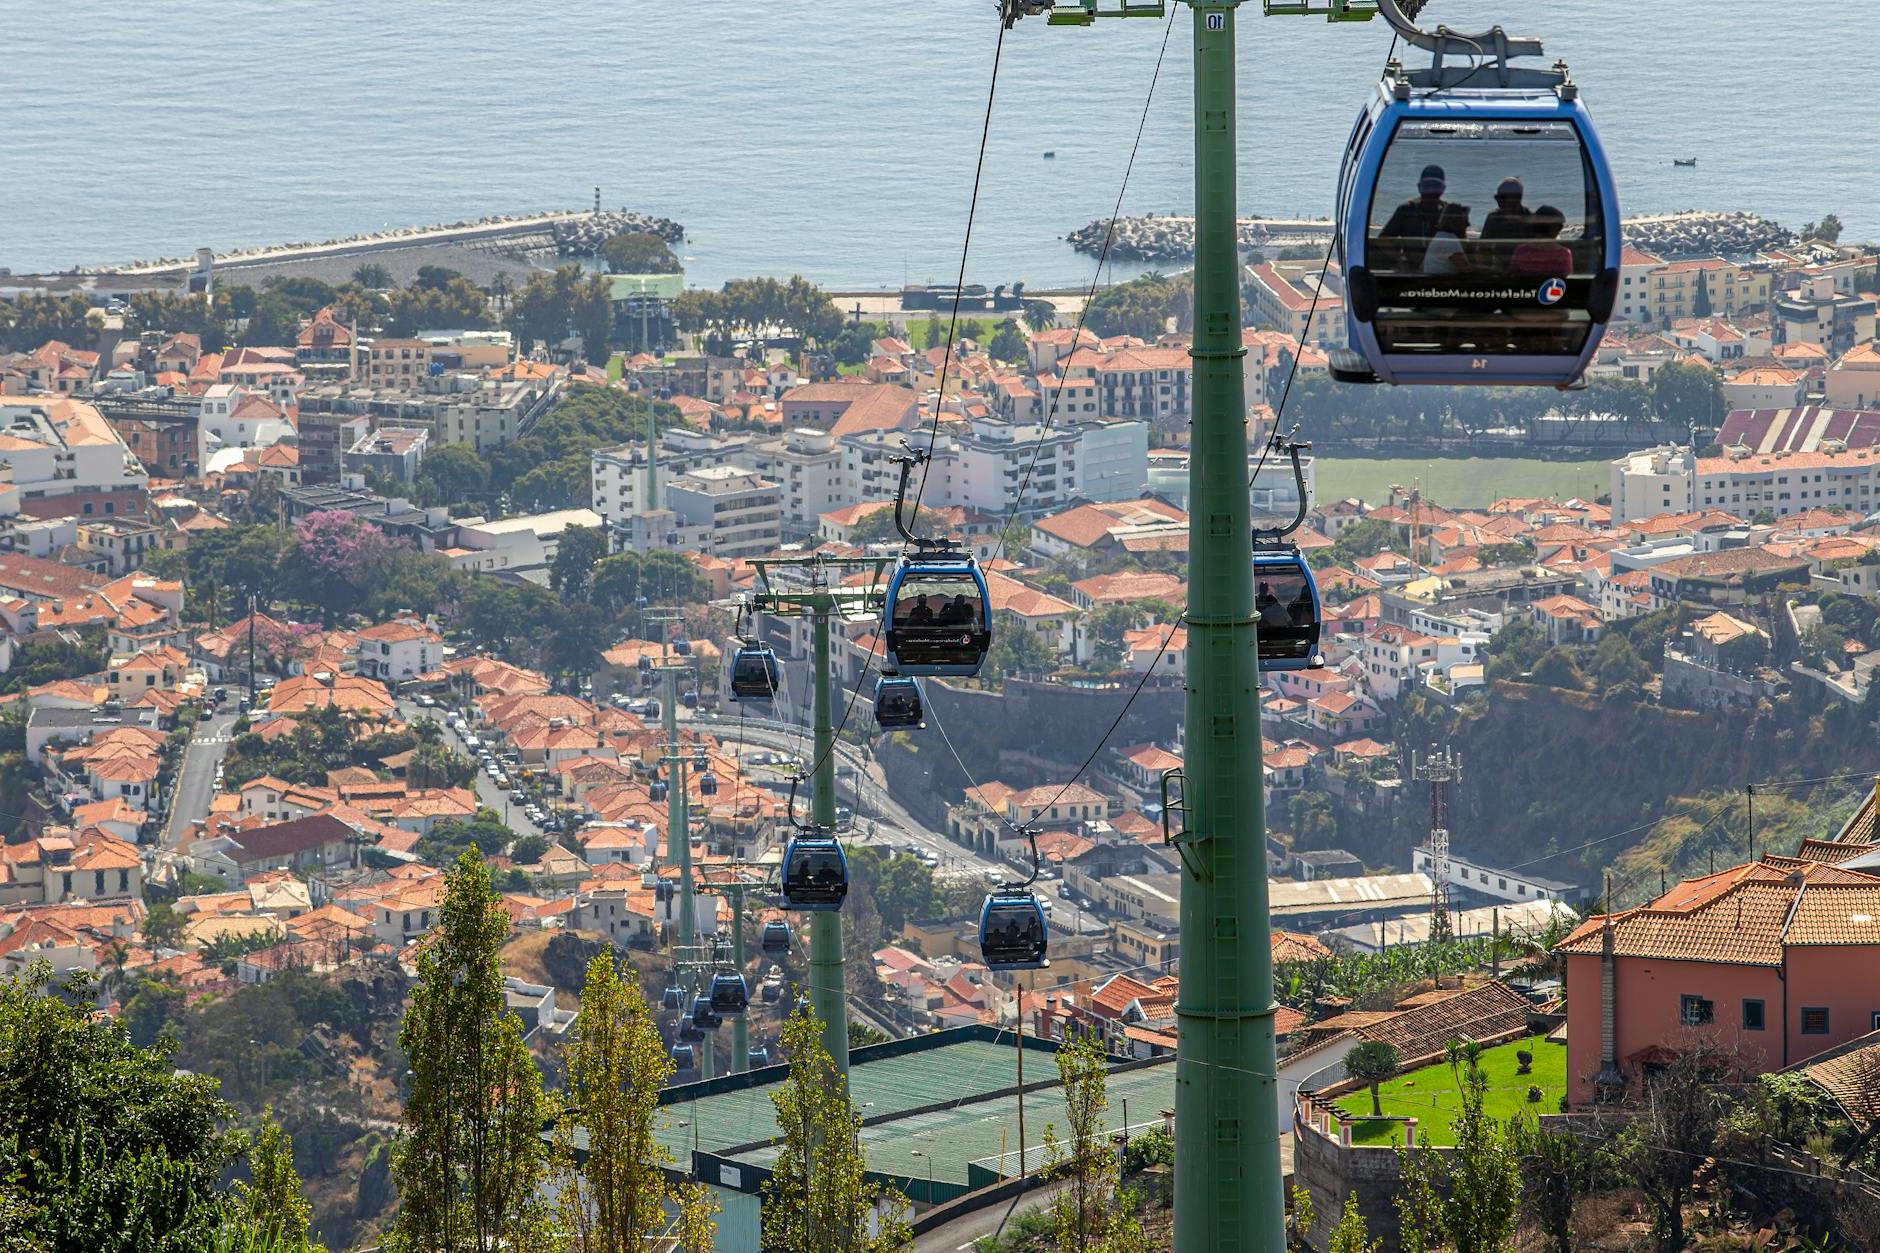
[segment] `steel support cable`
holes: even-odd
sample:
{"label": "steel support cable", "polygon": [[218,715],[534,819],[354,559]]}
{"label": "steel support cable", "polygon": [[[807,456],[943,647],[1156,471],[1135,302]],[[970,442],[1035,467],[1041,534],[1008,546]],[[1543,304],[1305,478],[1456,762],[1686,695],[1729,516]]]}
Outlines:
{"label": "steel support cable", "polygon": [[[1337,205],[1330,229],[1330,236],[1309,306],[1308,313],[1295,346],[1293,357],[1278,405],[1274,409],[1274,418],[1269,436],[1262,442],[1260,458],[1249,478],[1250,490],[1266,464],[1274,438],[1278,435],[1292,387],[1298,373],[1299,361],[1309,334],[1342,225],[1336,214]],[[1394,33],[1385,60],[1387,66],[1394,56],[1400,37]]]}
{"label": "steel support cable", "polygon": [[[995,48],[969,205],[945,346],[933,411],[928,450],[930,455],[938,439],[941,409],[944,403],[946,382],[953,354],[979,196],[982,182],[1007,27],[1001,23]],[[917,527],[919,507],[927,479],[930,460],[924,460],[910,524]]]}
{"label": "steel support cable", "polygon": [[[1098,255],[1096,266],[1075,322],[1067,360],[1077,352],[1091,303],[1094,299],[1115,238],[1121,210],[1145,129],[1178,9],[1172,5],[1121,183]],[[1068,376],[1067,372],[1060,375],[1044,414],[1025,472],[1001,530],[992,560],[996,562],[1004,554],[1007,536],[1021,509],[1034,471],[1041,455],[1043,443],[1053,424]]]}

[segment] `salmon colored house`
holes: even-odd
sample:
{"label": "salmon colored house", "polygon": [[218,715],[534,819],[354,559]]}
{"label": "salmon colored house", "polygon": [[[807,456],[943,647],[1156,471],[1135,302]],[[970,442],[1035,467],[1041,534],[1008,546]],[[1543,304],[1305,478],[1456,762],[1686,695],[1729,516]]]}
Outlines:
{"label": "salmon colored house", "polygon": [[1555,948],[1564,958],[1568,1011],[1568,1096],[1575,1107],[1635,1096],[1651,1067],[1696,1034],[1737,1055],[1752,1074],[1779,1070],[1880,1028],[1880,843],[1875,843],[1879,789],[1834,840],[1805,840],[1799,857],[1770,856],[1679,884],[1644,906],[1590,918]]}

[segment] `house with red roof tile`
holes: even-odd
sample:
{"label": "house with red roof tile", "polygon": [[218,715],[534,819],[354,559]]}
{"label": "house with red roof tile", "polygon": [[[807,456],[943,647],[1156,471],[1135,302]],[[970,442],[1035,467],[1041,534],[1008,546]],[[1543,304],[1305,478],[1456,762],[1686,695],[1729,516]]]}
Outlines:
{"label": "house with red roof tile", "polygon": [[1568,1003],[1568,1096],[1576,1106],[1637,1094],[1654,1066],[1693,1035],[1708,1037],[1734,1054],[1751,1073],[1773,1072],[1834,1048],[1877,1028],[1873,971],[1880,962],[1880,878],[1854,865],[1873,858],[1873,796],[1835,839],[1810,844],[1852,846],[1858,854],[1838,866],[1804,857],[1769,856],[1677,884],[1641,906],[1591,917],[1554,948],[1564,961]]}

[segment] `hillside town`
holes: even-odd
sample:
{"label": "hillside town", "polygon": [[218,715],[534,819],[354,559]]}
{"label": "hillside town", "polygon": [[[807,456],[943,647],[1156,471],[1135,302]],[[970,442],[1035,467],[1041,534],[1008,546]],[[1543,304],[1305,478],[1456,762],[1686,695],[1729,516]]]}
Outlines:
{"label": "hillside town", "polygon": [[[411,1099],[390,1037],[470,851],[504,915],[502,998],[545,1067],[571,1038],[589,958],[619,955],[656,1010],[687,1153],[712,1155],[725,1224],[756,1197],[731,1177],[759,1138],[705,1114],[748,1093],[691,1084],[753,1076],[779,1061],[810,967],[769,887],[800,824],[797,786],[811,769],[812,622],[776,610],[762,562],[879,562],[853,589],[877,607],[836,623],[831,661],[838,813],[851,878],[841,953],[858,1092],[878,1081],[882,1142],[905,1144],[918,1093],[889,1094],[896,1068],[972,1064],[998,1040],[1097,1041],[1146,1125],[1172,1118],[1185,818],[1165,785],[1183,769],[1190,580],[1216,577],[1189,564],[1190,328],[1159,278],[1111,289],[1073,316],[1039,301],[948,333],[935,313],[860,318],[800,279],[691,292],[661,240],[633,234],[618,255],[647,273],[544,272],[495,292],[432,266],[403,283],[375,260],[346,281],[179,270],[176,290],[98,272],[28,293],[0,277],[0,811],[0,974],[68,980],[142,1045],[170,1037],[249,1114],[274,1104],[320,1146],[318,1224],[340,1245],[385,1231],[392,1202],[381,1138]],[[1747,1077],[1796,1076],[1819,1091],[1814,1117],[1872,1136],[1880,1002],[1869,977],[1879,911],[1880,355],[1874,251],[1816,238],[1739,256],[1670,260],[1627,247],[1617,317],[1587,375],[1596,411],[1567,396],[1495,423],[1479,448],[1561,435],[1611,463],[1599,498],[1439,501],[1407,482],[1370,501],[1319,494],[1318,471],[1387,429],[1326,431],[1299,470],[1264,444],[1292,382],[1322,391],[1345,328],[1337,275],[1307,260],[1245,266],[1250,498],[1255,515],[1290,520],[1323,602],[1320,664],[1266,675],[1259,706],[1285,1149],[1325,1237],[1349,1199],[1379,1233],[1397,1230],[1389,1183],[1358,1160],[1416,1140],[1418,1115],[1372,1117],[1355,1052],[1388,1043],[1395,1075],[1454,1068],[1457,1040],[1530,1073],[1549,1114],[1617,1103],[1709,1031]],[[869,706],[883,655],[880,568],[901,556],[896,458],[926,449],[914,525],[954,539],[983,570],[993,645],[977,676],[924,680],[926,729],[878,730]],[[922,1210],[1027,1170],[1022,1083],[986,1074],[984,1120],[1013,1126],[1016,1163],[980,1132],[912,1193]],[[995,971],[980,957],[981,897],[1032,872],[1052,937],[1048,968]],[[743,954],[751,1005],[737,1045],[694,1027],[674,945]],[[1663,756],[1619,766],[1532,723],[1554,710],[1588,736],[1657,736]],[[733,658],[761,645],[783,665],[775,700],[736,700]],[[302,1021],[264,995],[273,986],[337,988],[346,1023]],[[1605,771],[1635,789],[1560,816]],[[920,1182],[931,1144],[883,1176]],[[1532,777],[1551,733],[1555,778]]]}

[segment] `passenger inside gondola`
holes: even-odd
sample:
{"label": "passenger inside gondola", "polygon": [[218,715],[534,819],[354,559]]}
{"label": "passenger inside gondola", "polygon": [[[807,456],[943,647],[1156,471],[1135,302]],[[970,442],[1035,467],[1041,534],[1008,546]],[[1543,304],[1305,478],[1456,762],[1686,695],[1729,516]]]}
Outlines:
{"label": "passenger inside gondola", "polygon": [[984,632],[983,605],[976,582],[968,573],[955,576],[928,576],[905,583],[896,595],[893,621],[895,654],[904,665],[976,664],[984,650],[975,639]]}
{"label": "passenger inside gondola", "polygon": [[[1587,297],[1605,249],[1599,190],[1573,124],[1561,120],[1509,121],[1404,121],[1390,140],[1371,201],[1366,264],[1376,281],[1377,305],[1373,324],[1382,350],[1392,353],[1554,355],[1579,353],[1592,326]],[[1472,235],[1471,205],[1494,204]]]}
{"label": "passenger inside gondola", "polygon": [[1266,659],[1281,658],[1294,659],[1309,656],[1315,643],[1313,595],[1305,577],[1295,569],[1260,569],[1255,600],[1261,656]]}

